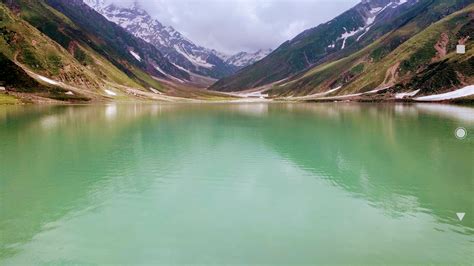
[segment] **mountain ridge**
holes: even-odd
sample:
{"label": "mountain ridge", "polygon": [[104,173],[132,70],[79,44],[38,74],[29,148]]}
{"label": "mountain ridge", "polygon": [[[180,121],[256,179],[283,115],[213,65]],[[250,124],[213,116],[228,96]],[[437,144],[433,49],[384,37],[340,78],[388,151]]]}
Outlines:
{"label": "mountain ridge", "polygon": [[[322,63],[339,59],[358,51],[381,37],[385,34],[402,26],[414,16],[422,12],[434,2],[440,2],[429,0],[372,0],[361,2],[330,21],[304,31],[291,40],[284,42],[268,56],[251,66],[243,69],[233,76],[221,79],[209,89],[221,91],[238,91],[258,87],[289,78]],[[425,22],[421,21],[423,28],[442,17],[430,18]],[[469,1],[454,1],[454,3],[464,2],[465,4]],[[444,13],[450,13],[449,7]]]}
{"label": "mountain ridge", "polygon": [[182,34],[170,26],[166,26],[157,20],[151,17],[136,1],[131,6],[125,7],[107,3],[103,0],[84,0],[85,3],[93,8],[109,20],[115,23],[128,31],[134,35],[157,47],[172,63],[193,73],[218,79],[232,74],[241,68],[254,63],[261,59],[269,53],[268,49],[262,49],[254,53],[242,52],[232,55],[226,55],[213,49],[210,49],[197,45]]}
{"label": "mountain ridge", "polygon": [[[58,101],[76,101],[133,100],[188,101],[183,98],[193,98],[197,99],[223,97],[222,94],[199,90],[191,84],[190,75],[171,63],[152,45],[132,35],[117,25],[109,21],[79,0],[68,1],[64,0],[1,0],[0,5],[0,64],[5,74],[0,77],[0,92],[2,96],[6,93],[27,101],[41,102]],[[15,79],[25,81],[16,83]]]}
{"label": "mountain ridge", "polygon": [[[329,98],[335,96],[371,94],[370,98],[379,99],[391,98],[400,99],[407,96],[412,97],[440,93],[449,92],[474,83],[474,61],[472,43],[467,37],[474,32],[474,5],[471,5],[449,15],[415,34],[401,44],[397,43],[401,33],[411,35],[409,31],[414,31],[415,20],[407,24],[399,30],[388,34],[360,51],[342,59],[322,64],[289,80],[271,87],[268,92],[275,97],[292,97],[308,99]],[[462,54],[456,53],[456,46],[460,43],[466,44],[466,53]],[[409,91],[409,95],[404,94]]]}

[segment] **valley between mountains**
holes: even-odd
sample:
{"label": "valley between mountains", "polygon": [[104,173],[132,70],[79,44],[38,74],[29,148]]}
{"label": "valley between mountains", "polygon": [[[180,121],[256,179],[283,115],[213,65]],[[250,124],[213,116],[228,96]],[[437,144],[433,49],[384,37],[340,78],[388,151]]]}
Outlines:
{"label": "valley between mountains", "polygon": [[180,102],[297,101],[402,101],[431,102],[474,102],[474,4],[469,0],[363,0],[352,8],[329,21],[306,30],[275,48],[249,52],[244,51],[231,55],[198,45],[171,26],[164,25],[136,3],[127,7],[109,5],[102,0],[1,0],[0,5],[0,104],[51,103],[142,102]]}

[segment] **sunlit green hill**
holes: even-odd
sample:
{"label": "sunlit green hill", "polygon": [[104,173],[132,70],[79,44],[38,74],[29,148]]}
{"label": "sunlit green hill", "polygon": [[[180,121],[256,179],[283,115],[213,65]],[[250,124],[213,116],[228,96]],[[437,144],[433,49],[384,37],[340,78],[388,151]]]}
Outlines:
{"label": "sunlit green hill", "polygon": [[[473,75],[472,42],[473,31],[472,20],[473,7],[469,1],[460,0],[382,1],[368,0],[361,3],[329,22],[304,32],[292,40],[283,44],[269,56],[233,76],[221,80],[212,86],[211,89],[225,91],[237,91],[258,88],[275,97],[302,96],[330,92],[326,96],[365,92],[390,87],[392,92],[420,89],[420,95],[451,90],[467,84],[472,84]],[[456,55],[456,45],[462,42],[466,45],[467,52],[463,55]]]}

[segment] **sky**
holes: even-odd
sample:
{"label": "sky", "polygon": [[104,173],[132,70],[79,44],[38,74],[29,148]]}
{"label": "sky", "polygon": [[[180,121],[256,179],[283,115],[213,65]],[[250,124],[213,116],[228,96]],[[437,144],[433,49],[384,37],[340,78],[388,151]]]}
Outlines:
{"label": "sky", "polygon": [[[242,51],[250,52],[269,48],[274,49],[287,40],[291,39],[304,30],[328,21],[360,2],[360,0],[137,0],[140,6],[149,12],[151,16],[155,18],[165,25],[173,27],[195,43],[208,48],[212,48],[225,53],[230,54]],[[118,5],[127,6],[135,0],[107,0]]]}

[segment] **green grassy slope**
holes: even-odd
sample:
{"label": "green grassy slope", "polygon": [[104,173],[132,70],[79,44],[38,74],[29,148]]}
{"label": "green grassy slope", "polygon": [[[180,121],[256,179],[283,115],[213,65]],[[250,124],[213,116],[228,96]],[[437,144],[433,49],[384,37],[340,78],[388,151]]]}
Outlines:
{"label": "green grassy slope", "polygon": [[[460,40],[468,36],[473,36],[473,20],[474,4],[441,20],[413,36],[403,43],[397,44],[400,40],[412,35],[417,29],[417,19],[399,29],[384,36],[364,49],[345,58],[320,65],[282,85],[274,86],[270,93],[275,96],[294,96],[305,95],[327,91],[342,86],[336,94],[345,94],[370,91],[378,88],[391,87],[393,92],[421,89],[421,94],[431,93],[449,90],[473,82],[473,58],[472,39],[466,40],[467,54],[459,55],[455,53],[456,46]],[[442,36],[446,36],[445,45],[446,55],[439,57],[435,45],[441,40]]]}
{"label": "green grassy slope", "polygon": [[36,29],[24,21],[15,16],[9,9],[0,3],[0,86],[5,87],[7,91],[26,93],[36,93],[50,98],[61,99],[75,99],[90,100],[77,93],[75,97],[65,95],[66,90],[60,87],[38,81],[32,78],[27,72],[27,70],[43,76],[52,78],[58,81],[69,81],[84,87],[97,88],[101,86],[92,73],[85,68],[64,49],[56,43],[43,35]]}
{"label": "green grassy slope", "polygon": [[[253,65],[244,69],[232,76],[221,80],[212,86],[211,89],[225,91],[235,91],[257,87],[265,85],[306,72],[308,69],[339,60],[358,52],[369,46],[374,50],[374,57],[384,56],[422,30],[445,16],[454,12],[468,5],[471,1],[461,0],[420,0],[410,8],[401,6],[399,10],[382,18],[382,22],[376,23],[364,36],[356,35],[347,39],[343,50],[342,48],[342,39],[338,38],[347,29],[356,29],[364,24],[357,12],[366,12],[367,7],[361,4],[337,17],[329,23],[322,24],[315,28],[305,31],[294,39],[283,44],[270,55]],[[384,35],[383,45],[375,47],[372,43],[379,42]],[[386,38],[387,34],[398,30],[398,34]],[[325,78],[319,78],[319,82],[324,82]],[[332,43],[333,48],[329,48]]]}
{"label": "green grassy slope", "polygon": [[[57,43],[73,55],[76,60],[96,74],[99,79],[103,79],[124,85],[142,88],[153,87],[159,90],[163,90],[162,86],[157,82],[150,78],[148,73],[146,73],[146,66],[141,65],[126,49],[123,51],[117,51],[116,47],[111,45],[112,40],[105,41],[102,35],[91,31],[78,25],[62,13],[48,5],[42,1],[14,0],[9,8],[16,9],[21,17]],[[115,24],[106,24],[102,27],[112,26]],[[160,75],[152,71],[152,74]],[[90,21],[91,19],[83,18]]]}
{"label": "green grassy slope", "polygon": [[8,105],[17,104],[20,102],[15,97],[8,95],[0,94],[0,105]]}
{"label": "green grassy slope", "polygon": [[[0,64],[1,70],[0,85],[12,94],[17,93],[24,95],[28,94],[65,101],[90,100],[103,100],[109,98],[104,89],[120,92],[117,98],[126,99],[133,97],[127,90],[131,88],[150,93],[149,87],[164,92],[172,88],[152,77],[153,71],[148,72],[147,66],[142,66],[141,62],[133,63],[130,58],[121,56],[114,46],[108,45],[112,40],[104,41],[102,38],[78,26],[65,15],[42,1],[18,0],[1,0],[0,5]],[[41,80],[42,76],[59,83],[55,85]],[[132,55],[126,49],[125,54]],[[5,96],[3,92],[2,98],[12,98]],[[74,91],[72,96],[69,91]]]}

